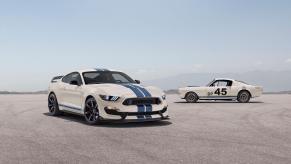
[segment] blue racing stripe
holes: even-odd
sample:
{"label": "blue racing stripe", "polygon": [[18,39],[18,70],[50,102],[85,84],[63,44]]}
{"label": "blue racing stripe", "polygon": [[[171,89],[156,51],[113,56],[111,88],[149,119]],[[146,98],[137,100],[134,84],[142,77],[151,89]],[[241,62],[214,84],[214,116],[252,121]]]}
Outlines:
{"label": "blue racing stripe", "polygon": [[[135,95],[139,98],[141,98],[145,97],[143,93],[135,87],[129,84],[123,84],[125,85],[121,85],[133,91]],[[146,109],[144,105],[137,105],[138,111],[139,112],[145,112],[146,110]],[[144,115],[140,115],[136,117],[139,119],[145,119],[145,116]]]}
{"label": "blue racing stripe", "polygon": [[[146,105],[146,112],[152,112],[152,105]],[[151,115],[147,115],[144,117],[148,118],[152,118],[152,116]]]}
{"label": "blue racing stripe", "polygon": [[[138,108],[138,112],[144,112],[145,110],[145,106],[143,105],[139,105],[137,106]],[[143,115],[138,115],[137,118],[139,119],[143,119],[146,117]]]}
{"label": "blue racing stripe", "polygon": [[[139,90],[142,90],[145,96],[148,97],[152,97],[152,95],[148,92],[150,91],[148,91],[143,87],[138,86],[134,85],[139,88],[141,89]],[[146,105],[146,112],[152,112],[152,105],[148,104],[150,105]]]}
{"label": "blue racing stripe", "polygon": [[110,71],[107,69],[99,68],[95,68],[96,71],[104,71],[102,72],[106,71]]}
{"label": "blue racing stripe", "polygon": [[145,96],[146,97],[151,97],[151,94],[143,87],[135,85],[132,86],[139,88],[139,90],[141,90]]}
{"label": "blue racing stripe", "polygon": [[[121,85],[132,90],[138,98],[151,97],[152,97],[150,93],[143,87],[137,85],[129,84],[123,84],[125,85]],[[152,112],[152,105],[150,104],[146,105],[137,105],[138,109],[138,112]],[[152,118],[152,116],[150,115],[140,115],[136,117],[139,119]]]}
{"label": "blue racing stripe", "polygon": [[146,112],[152,112],[152,105],[148,104],[150,105],[146,105]]}
{"label": "blue racing stripe", "polygon": [[142,92],[141,92],[136,88],[130,85],[124,84],[123,86],[128,88],[132,90],[138,98],[143,98],[144,96]]}
{"label": "blue racing stripe", "polygon": [[[141,91],[145,97],[152,97],[152,95],[143,87],[136,85],[132,85],[135,87],[139,89],[139,91]],[[152,105],[150,104],[146,105],[145,106],[145,112],[152,112]],[[151,115],[147,115],[144,117],[148,118],[152,118],[152,116]]]}

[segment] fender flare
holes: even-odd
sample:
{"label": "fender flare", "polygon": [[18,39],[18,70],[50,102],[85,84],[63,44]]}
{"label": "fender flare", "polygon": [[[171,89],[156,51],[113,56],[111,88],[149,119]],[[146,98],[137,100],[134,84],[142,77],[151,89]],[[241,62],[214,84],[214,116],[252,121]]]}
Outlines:
{"label": "fender flare", "polygon": [[246,89],[242,89],[238,92],[237,97],[238,97],[241,92],[248,92],[250,96],[251,99],[252,97],[252,95],[250,91]]}
{"label": "fender flare", "polygon": [[184,98],[185,100],[188,94],[193,93],[197,96],[198,99],[200,99],[199,95],[195,92],[193,91],[188,91],[190,92],[186,92]]}

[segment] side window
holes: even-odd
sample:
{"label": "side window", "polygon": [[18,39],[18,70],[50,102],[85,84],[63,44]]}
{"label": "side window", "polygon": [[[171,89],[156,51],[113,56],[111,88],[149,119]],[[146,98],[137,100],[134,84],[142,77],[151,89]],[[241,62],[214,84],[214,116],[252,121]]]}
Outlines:
{"label": "side window", "polygon": [[214,87],[228,87],[232,86],[232,81],[224,80],[219,80],[221,81],[216,81],[212,84],[209,86]]}
{"label": "side window", "polygon": [[227,81],[219,81],[218,83],[218,87],[226,87],[227,85]]}
{"label": "side window", "polygon": [[63,76],[62,82],[69,84],[72,82],[70,81],[76,81],[80,84],[82,84],[82,82],[80,74],[76,72],[72,73],[71,73],[67,75],[64,77]]}
{"label": "side window", "polygon": [[62,82],[67,83],[69,84],[71,81],[72,77],[72,73],[71,73],[67,75],[62,78]]}
{"label": "side window", "polygon": [[72,76],[72,78],[70,82],[73,81],[77,81],[79,85],[80,84],[81,85],[82,84],[82,80],[80,74],[78,73],[73,73]]}
{"label": "side window", "polygon": [[210,87],[214,87],[218,86],[218,83],[220,82],[216,81],[210,85]]}
{"label": "side window", "polygon": [[231,87],[233,82],[231,81],[227,81],[227,87]]}

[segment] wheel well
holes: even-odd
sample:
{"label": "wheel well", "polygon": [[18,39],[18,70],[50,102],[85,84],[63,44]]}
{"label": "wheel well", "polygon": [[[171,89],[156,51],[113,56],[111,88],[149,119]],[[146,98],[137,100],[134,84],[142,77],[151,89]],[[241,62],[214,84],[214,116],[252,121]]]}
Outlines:
{"label": "wheel well", "polygon": [[49,99],[51,95],[54,95],[55,98],[57,99],[57,98],[56,94],[52,91],[51,91],[48,96]]}
{"label": "wheel well", "polygon": [[82,107],[84,110],[86,102],[89,98],[95,98],[91,95],[88,95],[85,100],[82,104],[84,104],[82,106],[84,107]]}
{"label": "wheel well", "polygon": [[193,93],[198,97],[199,100],[199,97],[195,92],[191,91],[189,93],[188,91],[185,95],[185,99],[186,98],[188,94]]}
{"label": "wheel well", "polygon": [[244,89],[240,91],[239,91],[238,95],[242,92],[248,92],[250,96],[251,98],[252,96],[252,94],[250,93],[251,92],[245,89]]}
{"label": "wheel well", "polygon": [[53,91],[49,93],[49,95],[54,94],[55,96],[55,93]]}
{"label": "wheel well", "polygon": [[85,102],[90,98],[95,98],[91,95],[90,95],[86,97]]}

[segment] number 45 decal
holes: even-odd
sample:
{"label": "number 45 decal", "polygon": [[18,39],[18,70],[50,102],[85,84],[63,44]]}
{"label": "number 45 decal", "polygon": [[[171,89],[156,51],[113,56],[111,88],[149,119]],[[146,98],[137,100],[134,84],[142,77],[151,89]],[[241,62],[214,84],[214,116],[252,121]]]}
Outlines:
{"label": "number 45 decal", "polygon": [[227,95],[227,88],[218,88],[214,93],[214,94],[221,95]]}

